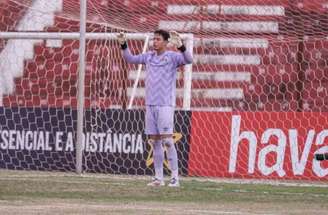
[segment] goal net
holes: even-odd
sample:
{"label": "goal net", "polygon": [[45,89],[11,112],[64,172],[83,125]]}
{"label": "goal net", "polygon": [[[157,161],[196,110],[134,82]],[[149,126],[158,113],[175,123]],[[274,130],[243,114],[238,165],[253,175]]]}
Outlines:
{"label": "goal net", "polygon": [[[153,174],[152,147],[145,142],[144,125],[145,66],[126,64],[122,58],[119,45],[115,39],[116,32],[125,31],[128,35],[128,46],[135,55],[152,49],[152,32],[157,29],[175,30],[181,33],[189,51],[193,52],[193,64],[178,69],[174,140],[178,151],[180,173],[186,176],[296,180],[327,181],[328,163],[314,159],[315,154],[328,152],[327,138],[328,134],[328,5],[326,0],[238,0],[227,1],[181,0],[158,1],[154,0],[87,0],[86,53],[85,64],[83,136],[81,143],[76,142],[79,65],[79,42],[80,0],[60,0],[56,1],[36,0],[0,0],[0,99],[1,105],[0,168],[75,171],[76,165],[76,144],[82,144],[83,151],[82,166],[84,172],[149,175]],[[18,32],[20,36],[7,37],[9,32]],[[31,33],[40,33],[36,38],[27,35]],[[165,171],[169,173],[167,161]]]}

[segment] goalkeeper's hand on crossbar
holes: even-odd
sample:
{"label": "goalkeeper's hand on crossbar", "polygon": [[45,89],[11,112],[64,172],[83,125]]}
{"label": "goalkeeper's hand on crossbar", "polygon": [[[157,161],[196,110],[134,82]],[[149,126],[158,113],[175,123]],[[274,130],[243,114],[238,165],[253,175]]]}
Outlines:
{"label": "goalkeeper's hand on crossbar", "polygon": [[120,32],[117,36],[117,39],[120,45],[122,45],[126,43],[126,36],[124,32]]}
{"label": "goalkeeper's hand on crossbar", "polygon": [[118,41],[118,42],[121,46],[122,49],[126,49],[127,47],[127,45],[126,40],[127,42],[126,36],[124,32],[120,32],[116,37]]}
{"label": "goalkeeper's hand on crossbar", "polygon": [[170,38],[168,39],[169,43],[170,43],[177,47],[178,49],[182,47],[183,45],[182,39],[181,38],[179,34],[175,31],[170,31],[169,34],[170,34]]}

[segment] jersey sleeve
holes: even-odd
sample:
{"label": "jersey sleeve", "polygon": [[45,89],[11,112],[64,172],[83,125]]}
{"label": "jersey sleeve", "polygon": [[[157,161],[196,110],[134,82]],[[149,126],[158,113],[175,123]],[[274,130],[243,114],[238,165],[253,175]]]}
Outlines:
{"label": "jersey sleeve", "polygon": [[130,48],[127,48],[123,50],[123,57],[128,63],[137,64],[146,64],[146,60],[148,55],[147,53],[135,55],[132,55],[129,49]]}
{"label": "jersey sleeve", "polygon": [[177,67],[188,64],[191,64],[193,60],[192,56],[191,56],[190,52],[186,51],[184,52],[176,52],[174,55],[174,60],[176,64]]}

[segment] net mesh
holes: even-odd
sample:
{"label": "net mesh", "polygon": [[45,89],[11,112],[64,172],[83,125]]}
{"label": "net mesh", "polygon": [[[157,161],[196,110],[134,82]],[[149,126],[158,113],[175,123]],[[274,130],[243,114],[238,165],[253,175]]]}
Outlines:
{"label": "net mesh", "polygon": [[[327,90],[328,80],[328,5],[326,0],[253,0],[233,1],[173,0],[165,1],[143,0],[87,0],[87,32],[112,33],[123,31],[130,33],[152,32],[156,29],[175,30],[182,33],[194,34],[191,94],[191,112],[183,110],[184,68],[180,69],[177,82],[177,106],[175,132],[176,145],[179,149],[180,172],[185,175],[254,178],[321,179],[328,174],[324,164],[312,160],[314,153],[327,151],[324,141],[327,124],[328,94]],[[1,115],[3,119],[2,131],[8,130],[2,138],[1,155],[6,157],[3,167],[45,169],[73,170],[75,165],[75,140],[79,46],[79,41],[66,39],[49,40],[6,40],[0,39],[1,94],[3,107]],[[126,110],[130,101],[134,83],[137,79],[138,66],[126,64],[121,55],[117,41],[101,39],[93,40],[87,39],[86,50],[84,156],[83,161],[84,171],[141,174],[152,174],[152,148],[145,143],[144,128],[144,68],[142,68],[131,110]],[[47,1],[24,1],[2,0],[0,4],[0,31],[79,32],[79,0]],[[146,44],[143,40],[129,39],[129,47],[134,54],[141,53],[145,44],[150,51],[153,43]],[[11,131],[14,142],[10,143]],[[24,138],[17,142],[18,137]]]}

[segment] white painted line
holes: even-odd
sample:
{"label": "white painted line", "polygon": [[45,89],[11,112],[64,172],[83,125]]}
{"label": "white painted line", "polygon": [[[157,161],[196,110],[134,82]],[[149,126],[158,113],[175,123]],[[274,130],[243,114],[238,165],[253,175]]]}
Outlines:
{"label": "white painted line", "polygon": [[[248,72],[232,72],[216,71],[214,72],[193,72],[192,75],[192,79],[195,80],[204,80],[223,81],[245,81],[250,82],[251,80],[251,74]],[[137,77],[137,71],[133,70],[128,72],[128,78],[131,80],[135,80]],[[140,76],[140,80],[144,80],[146,76],[146,72],[145,71],[141,71]],[[177,80],[181,79],[182,77],[182,73],[178,72],[177,75]]]}
{"label": "white painted line", "polygon": [[57,40],[50,39],[46,40],[46,47],[51,47],[58,48],[62,47],[63,42],[61,41],[63,40]]}
{"label": "white painted line", "polygon": [[243,90],[238,88],[230,88],[228,89],[196,89],[192,90],[192,97],[195,98],[204,98],[223,99],[241,99],[244,97]]}
{"label": "white painted line", "polygon": [[200,28],[200,22],[198,21],[170,21],[160,20],[159,23],[159,27],[160,29],[169,30],[178,30],[180,31],[184,29],[185,30],[199,30]]}
{"label": "white painted line", "polygon": [[221,8],[221,14],[228,15],[248,15],[267,16],[283,16],[285,15],[285,11],[284,7],[280,6],[264,6],[256,5],[252,6],[240,5],[222,5]]}
{"label": "white painted line", "polygon": [[197,6],[195,5],[181,5],[171,4],[173,5],[168,5],[167,10],[167,15],[179,15],[198,14],[202,12],[204,13],[211,14],[234,15],[245,15],[268,16],[285,16],[285,10],[283,6],[269,6],[263,5],[265,6],[259,5],[222,5],[214,4]]}
{"label": "white painted line", "polygon": [[264,48],[264,49],[268,48],[269,44],[269,43],[267,39],[257,38],[252,39],[250,38],[195,38],[194,41],[194,47],[205,46],[217,47],[226,48],[232,47],[235,48]]}
{"label": "white painted line", "polygon": [[239,64],[248,65],[259,65],[261,61],[260,56],[258,55],[194,55],[193,60],[194,58],[194,64],[198,64],[196,63],[203,64],[222,64],[241,65]]}
{"label": "white painted line", "polygon": [[[137,88],[135,94],[135,98],[141,97],[145,97],[145,88]],[[131,97],[132,91],[133,89],[129,87],[128,89],[127,87],[127,96],[130,97]]]}
{"label": "white painted line", "polygon": [[[130,70],[132,71],[128,71],[128,79],[133,80],[135,80],[138,76],[138,71],[134,70]],[[146,72],[144,70],[140,72],[139,80],[144,80],[146,76]]]}
{"label": "white painted line", "polygon": [[[193,89],[191,90],[191,94],[192,98],[203,98],[222,99],[241,99],[244,97],[243,90],[239,88],[230,88],[228,89]],[[145,88],[137,88],[136,92],[135,97],[145,97]],[[183,98],[183,89],[177,89],[176,92],[176,97],[179,98]],[[130,97],[132,92],[132,88],[127,88],[127,93],[128,97]]]}
{"label": "white painted line", "polygon": [[[132,80],[135,80],[137,77],[137,72],[136,70],[132,70],[128,72],[128,78]],[[140,80],[144,80],[146,76],[146,72],[143,70],[142,72],[141,70],[140,77],[139,75]],[[177,72],[177,79],[181,79],[182,78],[182,74],[181,72]]]}
{"label": "white painted line", "polygon": [[240,81],[245,81],[250,82],[251,80],[251,73],[247,72],[194,72],[192,75],[192,79],[195,80],[204,80],[223,81],[221,82],[230,81],[235,81],[233,82]]}
{"label": "white painted line", "polygon": [[220,12],[220,5],[211,4],[209,5],[202,6],[204,7],[201,9],[209,14],[214,14],[212,15],[217,14],[221,13]]}
{"label": "white painted line", "polygon": [[[24,64],[25,60],[32,59],[34,55],[34,48],[35,44],[43,42],[40,40],[23,40],[9,39],[6,45],[0,53],[0,101],[2,101],[2,94],[10,94],[14,92],[15,88],[14,79],[23,75],[24,69]],[[45,26],[52,26],[54,23],[54,15],[57,10],[61,8],[62,1],[45,1],[39,0],[37,1],[33,1],[33,3],[25,13],[23,17],[19,20],[16,20],[18,23],[14,30],[18,31],[42,31]]]}
{"label": "white painted line", "polygon": [[167,8],[167,14],[170,15],[177,15],[194,14],[198,14],[199,12],[200,7],[199,7],[195,5],[168,5]]}
{"label": "white painted line", "polygon": [[170,21],[160,20],[159,23],[159,28],[166,30],[190,31],[200,30],[201,27],[203,31],[204,30],[208,30],[227,31],[247,32],[264,33],[278,33],[279,29],[278,22],[270,21],[234,21],[228,22],[206,21]]}
{"label": "white painted line", "polygon": [[[215,106],[211,107],[203,107],[199,106],[201,107],[190,107],[191,112],[192,111],[196,111],[211,112],[231,112],[232,110],[232,108],[230,107],[213,107]],[[135,105],[134,106],[133,104],[132,109],[145,109],[145,106]],[[175,110],[184,110],[184,108],[180,107],[175,107]]]}
{"label": "white painted line", "polygon": [[109,107],[112,109],[122,109],[122,105],[110,105]]}
{"label": "white painted line", "polygon": [[[213,112],[231,112],[232,110],[232,108],[230,107],[219,107],[221,106],[216,107],[212,106],[214,107],[203,107],[199,106],[201,107],[191,107],[190,110],[195,111]],[[185,110],[182,108],[176,108],[176,110]]]}
{"label": "white painted line", "polygon": [[273,33],[278,33],[279,28],[278,23],[279,22],[269,21],[248,21],[230,22],[226,22],[206,21],[208,22],[203,22],[203,28],[206,30],[212,30],[231,31],[254,32],[258,33],[262,32]]}

